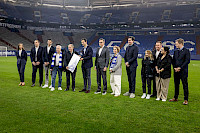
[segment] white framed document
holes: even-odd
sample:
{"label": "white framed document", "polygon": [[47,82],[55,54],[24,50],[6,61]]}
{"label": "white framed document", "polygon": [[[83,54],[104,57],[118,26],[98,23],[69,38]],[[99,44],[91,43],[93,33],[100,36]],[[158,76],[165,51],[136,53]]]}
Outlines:
{"label": "white framed document", "polygon": [[76,54],[73,54],[73,55],[68,65],[69,69],[67,69],[73,73],[81,57]]}

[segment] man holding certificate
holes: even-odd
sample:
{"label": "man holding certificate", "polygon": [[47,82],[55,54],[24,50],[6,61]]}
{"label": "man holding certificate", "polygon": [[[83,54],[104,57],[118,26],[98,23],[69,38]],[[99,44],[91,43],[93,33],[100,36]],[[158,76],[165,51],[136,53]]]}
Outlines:
{"label": "man holding certificate", "polygon": [[74,46],[73,44],[69,44],[68,47],[68,51],[67,49],[64,57],[64,65],[66,69],[66,80],[67,86],[65,90],[66,91],[68,91],[70,86],[70,74],[72,78],[72,91],[75,91],[75,79],[77,68],[78,67],[74,66],[75,67],[73,71],[74,72],[70,71],[70,66],[68,66],[70,61],[71,61],[72,57],[75,53],[77,55],[79,54],[75,51],[74,50]]}

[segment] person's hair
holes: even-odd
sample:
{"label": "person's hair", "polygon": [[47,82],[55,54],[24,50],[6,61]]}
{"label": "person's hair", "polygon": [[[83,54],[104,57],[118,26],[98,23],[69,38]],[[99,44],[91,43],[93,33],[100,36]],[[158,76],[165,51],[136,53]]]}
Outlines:
{"label": "person's hair", "polygon": [[71,45],[74,49],[74,45],[73,44],[69,44],[68,46]]}
{"label": "person's hair", "polygon": [[181,38],[177,39],[176,42],[178,42],[180,44],[184,45],[184,40]]}
{"label": "person's hair", "polygon": [[131,36],[127,37],[132,39],[133,42],[135,39],[135,37]]}
{"label": "person's hair", "polygon": [[34,39],[34,42],[37,41],[40,43],[40,41],[36,39],[35,41]]}
{"label": "person's hair", "polygon": [[104,38],[100,38],[99,41],[102,40],[105,44],[105,39]]}
{"label": "person's hair", "polygon": [[59,46],[62,50],[62,46],[59,44],[57,44],[56,47]]}
{"label": "person's hair", "polygon": [[160,45],[162,45],[162,41],[156,41],[156,43],[160,43]]}
{"label": "person's hair", "polygon": [[120,47],[118,46],[114,46],[113,49],[116,48],[118,53],[120,52]]}
{"label": "person's hair", "polygon": [[84,40],[86,43],[87,41],[87,39],[86,38],[82,38],[81,41]]}
{"label": "person's hair", "polygon": [[49,39],[47,39],[51,41],[53,40]]}
{"label": "person's hair", "polygon": [[19,43],[18,46],[17,50],[19,50],[19,45],[22,44],[22,50],[25,50],[24,47],[23,43]]}
{"label": "person's hair", "polygon": [[170,52],[169,49],[170,48],[165,46],[164,49],[165,52],[166,50],[166,54],[167,56]]}
{"label": "person's hair", "polygon": [[154,58],[152,52],[150,50],[146,50],[145,53],[144,59],[146,60],[147,56],[146,57],[146,52],[149,56],[150,60],[154,60]]}

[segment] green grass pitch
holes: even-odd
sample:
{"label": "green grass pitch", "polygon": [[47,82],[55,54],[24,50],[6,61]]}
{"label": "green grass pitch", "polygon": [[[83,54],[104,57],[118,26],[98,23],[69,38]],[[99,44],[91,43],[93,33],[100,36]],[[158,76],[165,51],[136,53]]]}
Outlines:
{"label": "green grass pitch", "polygon": [[[19,82],[19,77],[16,64],[16,57],[0,57],[0,133],[9,132],[30,132],[28,133],[49,132],[57,133],[66,132],[75,132],[79,133],[84,132],[90,133],[91,132],[125,132],[129,133],[136,132],[153,132],[158,133],[162,132],[171,133],[175,132],[180,133],[184,133],[200,132],[200,61],[191,61],[189,68],[189,104],[186,106],[182,105],[183,100],[183,90],[181,85],[180,90],[179,101],[174,103],[169,102],[155,101],[155,97],[148,100],[140,98],[142,94],[142,85],[140,73],[141,69],[141,59],[138,60],[139,65],[137,70],[136,87],[136,98],[132,99],[122,95],[118,97],[115,97],[109,94],[111,90],[109,83],[109,72],[108,75],[108,92],[105,96],[93,94],[97,90],[96,73],[93,66],[91,74],[92,80],[92,92],[88,94],[77,92],[83,88],[83,83],[81,67],[81,63],[78,64],[78,67],[76,79],[76,91],[72,92],[71,90],[67,92],[55,90],[54,92],[50,92],[50,88],[42,89],[39,85],[39,72],[37,72],[36,86],[32,88],[31,85],[31,77],[32,69],[29,56],[28,59],[25,72],[25,80],[26,86],[22,87],[18,86]],[[124,62],[123,64],[122,87],[122,94],[128,91],[128,82]],[[170,80],[170,84],[168,94],[168,99],[173,98],[174,92],[173,76]],[[66,76],[63,71],[63,80],[62,85],[63,91],[66,87]]]}

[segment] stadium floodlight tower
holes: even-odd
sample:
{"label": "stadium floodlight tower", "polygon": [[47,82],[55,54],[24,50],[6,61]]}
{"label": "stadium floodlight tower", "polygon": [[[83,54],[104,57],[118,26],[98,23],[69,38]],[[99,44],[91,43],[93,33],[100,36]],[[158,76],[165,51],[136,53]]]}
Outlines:
{"label": "stadium floodlight tower", "polygon": [[7,47],[3,46],[0,46],[0,56],[4,56],[7,57]]}

